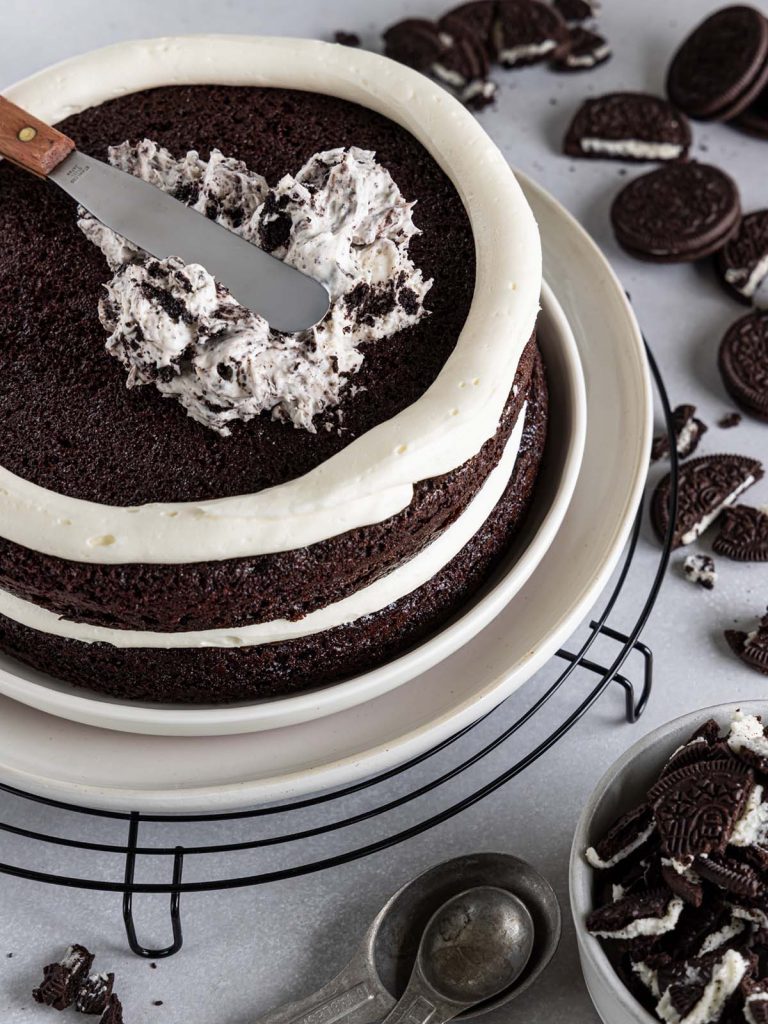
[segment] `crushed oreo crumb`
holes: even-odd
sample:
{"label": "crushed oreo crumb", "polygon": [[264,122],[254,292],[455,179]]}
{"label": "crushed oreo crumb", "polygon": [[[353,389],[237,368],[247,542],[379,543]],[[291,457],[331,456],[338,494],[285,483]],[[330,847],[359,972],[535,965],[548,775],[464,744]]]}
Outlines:
{"label": "crushed oreo crumb", "polygon": [[717,578],[717,573],[714,561],[710,556],[702,554],[694,554],[686,557],[683,563],[683,570],[686,580],[709,590],[714,588]]}

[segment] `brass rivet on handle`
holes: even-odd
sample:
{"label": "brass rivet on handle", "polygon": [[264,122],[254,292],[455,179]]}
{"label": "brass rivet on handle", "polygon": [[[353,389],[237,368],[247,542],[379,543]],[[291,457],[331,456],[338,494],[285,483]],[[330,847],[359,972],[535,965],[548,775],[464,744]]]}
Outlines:
{"label": "brass rivet on handle", "polygon": [[37,130],[31,126],[25,126],[19,130],[17,137],[21,142],[30,142],[37,136]]}

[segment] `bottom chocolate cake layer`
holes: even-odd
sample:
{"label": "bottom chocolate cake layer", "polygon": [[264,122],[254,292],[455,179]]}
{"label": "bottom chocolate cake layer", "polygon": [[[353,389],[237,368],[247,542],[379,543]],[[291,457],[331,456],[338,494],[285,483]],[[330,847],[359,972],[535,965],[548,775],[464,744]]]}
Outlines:
{"label": "bottom chocolate cake layer", "polygon": [[525,423],[519,452],[510,482],[488,519],[466,546],[429,582],[380,611],[343,626],[290,641],[243,648],[122,649],[106,644],[87,644],[42,633],[0,615],[0,650],[50,675],[113,697],[157,702],[218,703],[283,696],[327,685],[377,666],[401,654],[439,628],[480,588],[524,522],[545,448],[547,417],[547,387],[542,360],[538,356],[529,388]]}

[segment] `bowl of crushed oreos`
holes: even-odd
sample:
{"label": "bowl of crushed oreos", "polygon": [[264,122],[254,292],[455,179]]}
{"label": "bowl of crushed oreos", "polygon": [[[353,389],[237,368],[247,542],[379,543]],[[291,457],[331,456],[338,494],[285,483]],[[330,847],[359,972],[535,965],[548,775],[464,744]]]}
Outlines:
{"label": "bowl of crushed oreos", "polygon": [[570,856],[570,894],[582,969],[591,998],[605,1024],[664,1022],[668,1024],[768,1024],[768,734],[768,700],[720,705],[691,713],[656,729],[629,749],[603,776],[581,814]]}

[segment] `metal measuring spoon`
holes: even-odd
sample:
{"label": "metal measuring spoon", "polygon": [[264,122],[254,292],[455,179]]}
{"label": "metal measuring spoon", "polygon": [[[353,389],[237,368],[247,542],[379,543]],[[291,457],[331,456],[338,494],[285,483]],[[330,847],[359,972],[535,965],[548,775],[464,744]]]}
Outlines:
{"label": "metal measuring spoon", "polygon": [[533,947],[534,923],[525,905],[515,895],[497,887],[485,886],[471,889],[452,898],[435,912],[423,934],[414,970],[405,993],[382,1024],[399,1024],[402,1020],[414,1024],[444,1024],[466,1009],[491,998],[513,985],[526,966]]}
{"label": "metal measuring spoon", "polygon": [[259,1018],[257,1024],[377,1024],[393,1009],[406,987],[416,961],[420,940],[432,916],[449,900],[470,888],[489,885],[496,886],[518,897],[528,908],[534,923],[533,948],[526,967],[512,986],[460,1015],[473,1017],[501,1006],[528,988],[552,959],[560,938],[561,918],[557,897],[546,879],[527,862],[508,854],[482,853],[456,858],[434,866],[408,883],[392,896],[375,918],[347,966],[331,981],[318,991],[300,1000],[280,1007]]}

